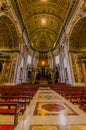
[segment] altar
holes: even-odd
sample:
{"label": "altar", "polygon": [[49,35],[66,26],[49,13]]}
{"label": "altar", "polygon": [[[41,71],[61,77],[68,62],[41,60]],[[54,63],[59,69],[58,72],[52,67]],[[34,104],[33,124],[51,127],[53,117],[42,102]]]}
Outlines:
{"label": "altar", "polygon": [[48,81],[46,80],[40,80],[39,83],[43,85],[49,84],[48,83]]}
{"label": "altar", "polygon": [[40,84],[47,84],[49,79],[50,81],[52,76],[52,71],[49,64],[48,64],[46,60],[41,60],[37,65],[36,72],[37,72],[36,76],[36,80],[39,80]]}

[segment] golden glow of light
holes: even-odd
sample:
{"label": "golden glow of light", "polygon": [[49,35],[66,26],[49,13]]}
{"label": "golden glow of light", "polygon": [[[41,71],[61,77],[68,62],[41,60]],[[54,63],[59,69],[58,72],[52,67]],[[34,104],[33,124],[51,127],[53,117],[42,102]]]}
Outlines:
{"label": "golden glow of light", "polygon": [[6,0],[2,0],[2,3],[5,4],[6,4]]}
{"label": "golden glow of light", "polygon": [[45,65],[45,61],[43,61],[45,60],[41,61],[41,65],[44,66]]}
{"label": "golden glow of light", "polygon": [[80,125],[76,126],[70,126],[69,129],[72,130],[86,130],[86,125]]}
{"label": "golden glow of light", "polygon": [[40,0],[43,2],[47,2],[49,0]]}
{"label": "golden glow of light", "polygon": [[[63,125],[66,125],[67,122],[67,117],[65,116],[65,113],[66,111],[63,111],[63,113],[60,114],[60,116],[59,116],[59,121],[61,121]],[[64,113],[64,114],[63,114]]]}
{"label": "golden glow of light", "polygon": [[42,25],[46,25],[46,18],[44,17],[42,18],[41,19],[41,23]]}

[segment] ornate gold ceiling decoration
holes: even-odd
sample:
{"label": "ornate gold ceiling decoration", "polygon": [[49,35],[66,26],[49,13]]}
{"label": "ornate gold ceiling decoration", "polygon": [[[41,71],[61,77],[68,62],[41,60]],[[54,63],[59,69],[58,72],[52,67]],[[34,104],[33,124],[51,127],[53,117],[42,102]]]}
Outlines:
{"label": "ornate gold ceiling decoration", "polygon": [[14,25],[12,22],[7,16],[4,15],[0,17],[0,50],[5,50],[5,51],[9,49],[18,49],[19,46],[17,33]]}
{"label": "ornate gold ceiling decoration", "polygon": [[50,49],[54,48],[55,45],[58,37],[64,24],[66,18],[69,10],[70,5],[72,1],[73,0],[17,0],[18,5],[21,13],[24,24],[26,28],[31,42],[31,46],[36,49],[42,51],[46,51]]}
{"label": "ornate gold ceiling decoration", "polygon": [[70,38],[70,50],[73,51],[77,51],[75,52],[80,51],[85,51],[86,53],[86,17],[82,18],[81,21],[80,19],[76,25],[75,25]]}

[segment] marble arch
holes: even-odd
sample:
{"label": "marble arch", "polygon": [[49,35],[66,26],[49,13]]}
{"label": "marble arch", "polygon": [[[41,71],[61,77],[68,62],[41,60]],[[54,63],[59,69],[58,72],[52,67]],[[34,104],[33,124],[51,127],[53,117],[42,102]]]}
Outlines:
{"label": "marble arch", "polygon": [[82,17],[84,18],[79,19],[77,23],[74,25],[70,38],[69,37],[70,42],[69,46],[69,50],[74,51],[76,50],[77,52],[79,48],[79,51],[85,51],[86,49],[86,17]]}
{"label": "marble arch", "polygon": [[4,50],[9,49],[18,49],[19,47],[18,35],[17,30],[14,24],[11,19],[7,16],[5,15],[1,15],[0,18],[0,48],[1,50],[6,49]]}

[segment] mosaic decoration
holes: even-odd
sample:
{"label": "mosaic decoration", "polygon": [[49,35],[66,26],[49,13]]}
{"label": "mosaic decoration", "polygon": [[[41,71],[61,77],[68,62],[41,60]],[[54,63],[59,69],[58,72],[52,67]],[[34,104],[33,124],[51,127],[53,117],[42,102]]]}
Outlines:
{"label": "mosaic decoration", "polygon": [[31,126],[30,130],[59,130],[59,127],[58,126],[50,125],[34,125],[32,126]]}
{"label": "mosaic decoration", "polygon": [[75,126],[70,126],[68,130],[86,130],[86,125],[77,125]]}
{"label": "mosaic decoration", "polygon": [[56,115],[60,114],[69,115],[78,115],[74,110],[65,103],[61,102],[63,103],[53,102],[48,103],[50,102],[38,102],[36,105],[35,112],[34,110],[34,115],[44,116],[49,115]]}

